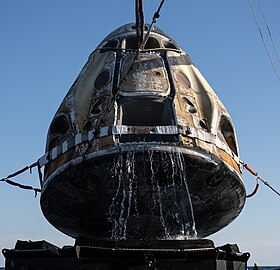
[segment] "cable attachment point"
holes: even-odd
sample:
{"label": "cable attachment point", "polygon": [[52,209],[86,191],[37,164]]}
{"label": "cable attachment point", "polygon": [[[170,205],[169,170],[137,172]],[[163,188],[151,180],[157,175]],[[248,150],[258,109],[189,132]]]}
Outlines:
{"label": "cable attachment point", "polygon": [[243,163],[243,167],[247,170],[253,175],[257,177],[258,177],[258,172],[254,171],[250,166],[249,168],[249,165],[245,163]]}
{"label": "cable attachment point", "polygon": [[254,191],[250,194],[246,196],[246,198],[253,197],[251,196],[255,195],[258,190],[259,186],[258,180],[259,180],[265,185],[268,187],[275,193],[280,197],[280,193],[275,189],[264,179],[260,177],[256,171],[252,169],[249,165],[241,161],[240,162],[246,170],[248,170],[252,175],[256,176],[256,179],[257,183]]}
{"label": "cable attachment point", "polygon": [[154,16],[153,17],[153,21],[156,21],[158,18],[159,20],[160,14],[159,12],[155,12]]}

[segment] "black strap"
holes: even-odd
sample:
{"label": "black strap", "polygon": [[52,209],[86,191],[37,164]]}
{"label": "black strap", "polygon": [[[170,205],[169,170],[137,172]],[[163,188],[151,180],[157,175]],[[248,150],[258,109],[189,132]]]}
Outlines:
{"label": "black strap", "polygon": [[136,0],[136,26],[137,40],[137,44],[138,50],[143,42],[144,36],[144,29],[145,25],[144,18],[143,1],[144,0]]}

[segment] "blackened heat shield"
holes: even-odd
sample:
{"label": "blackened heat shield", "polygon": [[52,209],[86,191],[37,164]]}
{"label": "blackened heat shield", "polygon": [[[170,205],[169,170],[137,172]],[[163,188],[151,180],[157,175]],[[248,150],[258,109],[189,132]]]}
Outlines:
{"label": "blackened heat shield", "polygon": [[106,151],[95,152],[84,158],[78,158],[69,162],[58,169],[48,178],[42,193],[41,200],[42,211],[50,223],[63,232],[77,239],[140,239],[144,240],[157,239],[189,239],[193,237],[204,237],[217,231],[229,224],[242,210],[245,200],[245,191],[244,186],[239,176],[220,160],[214,158],[206,153],[178,147],[147,144],[141,145],[120,146]]}

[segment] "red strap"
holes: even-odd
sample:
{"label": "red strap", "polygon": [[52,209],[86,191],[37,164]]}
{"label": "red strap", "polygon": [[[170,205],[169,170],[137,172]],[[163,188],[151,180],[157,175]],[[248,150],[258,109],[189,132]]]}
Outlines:
{"label": "red strap", "polygon": [[249,172],[255,176],[259,175],[258,174],[258,173],[253,170],[253,169],[248,166],[248,164],[244,164],[244,168],[248,170]]}

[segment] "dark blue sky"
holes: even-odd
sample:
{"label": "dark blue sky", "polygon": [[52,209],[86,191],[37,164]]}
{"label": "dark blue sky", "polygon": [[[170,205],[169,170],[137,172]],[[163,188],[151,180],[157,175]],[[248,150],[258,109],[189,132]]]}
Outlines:
{"label": "dark blue sky", "polygon": [[[0,178],[20,168],[30,164],[44,153],[47,130],[54,114],[90,54],[104,37],[114,29],[126,23],[134,21],[134,0],[113,1],[65,0],[55,1],[25,0],[0,1],[0,77],[1,81],[0,100],[1,129],[0,142]],[[250,164],[276,188],[280,189],[279,174],[279,113],[280,85],[271,66],[257,29],[247,0],[167,0],[157,25],[170,35],[185,50],[216,92],[230,113],[237,129],[241,159]],[[280,219],[278,214],[280,206],[280,198],[262,185],[257,195],[248,201],[239,217],[228,227],[210,237],[218,245],[228,243],[238,243],[242,251],[249,251],[251,255],[250,263],[257,262],[261,264],[279,264],[280,232],[279,234]],[[39,204],[39,195],[35,200],[32,192],[24,191],[2,184],[0,186],[0,248],[12,248],[17,239],[30,240],[45,239],[57,245],[73,244],[73,240],[54,229],[43,217]],[[276,46],[280,49],[279,14],[280,0],[262,0],[263,5]],[[159,0],[145,0],[146,21],[150,22],[153,14],[158,6]],[[36,171],[32,175],[26,174],[17,179],[24,183],[39,185]],[[266,39],[270,42],[259,11],[257,0],[251,0],[254,6]],[[244,181],[249,193],[254,187],[255,179],[245,172]],[[280,64],[269,46],[279,72]],[[0,258],[1,266],[4,258]]]}

